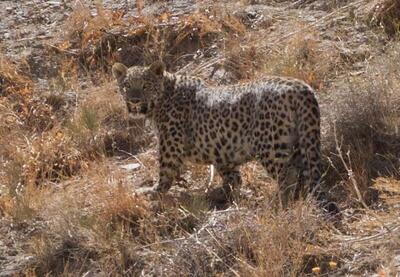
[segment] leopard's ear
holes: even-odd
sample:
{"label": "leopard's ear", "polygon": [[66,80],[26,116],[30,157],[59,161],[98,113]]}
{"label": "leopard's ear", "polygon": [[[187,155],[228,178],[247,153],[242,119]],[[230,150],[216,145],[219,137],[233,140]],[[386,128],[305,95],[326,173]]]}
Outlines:
{"label": "leopard's ear", "polygon": [[162,76],[165,70],[165,65],[164,63],[160,61],[156,61],[151,64],[149,68],[152,73],[158,76]]}
{"label": "leopard's ear", "polygon": [[115,79],[116,77],[117,81],[121,81],[126,76],[128,68],[123,64],[121,63],[115,63],[112,67],[112,73]]}

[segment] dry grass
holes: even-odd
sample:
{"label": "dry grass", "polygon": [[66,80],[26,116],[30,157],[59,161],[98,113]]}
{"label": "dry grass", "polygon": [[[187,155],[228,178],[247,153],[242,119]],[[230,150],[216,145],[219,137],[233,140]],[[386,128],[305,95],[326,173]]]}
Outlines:
{"label": "dry grass", "polygon": [[[107,10],[100,5],[96,6],[97,11],[96,15],[91,15],[89,9],[84,6],[77,5],[65,24],[65,31],[60,37],[60,41],[55,47],[71,58],[67,53],[73,53],[72,59],[90,75],[95,76],[99,68],[106,73],[115,61],[122,61],[129,66],[137,64],[141,65],[150,63],[155,60],[162,59],[172,71],[186,64],[196,53],[200,49],[206,49],[214,43],[220,44],[222,39],[230,39],[235,36],[244,34],[246,29],[239,19],[225,12],[218,5],[210,10],[181,15],[178,19],[168,12],[152,17],[147,17],[142,15],[126,17],[122,20],[125,12]],[[140,11],[141,3],[137,2],[138,7]]]}
{"label": "dry grass", "polygon": [[[387,56],[378,58],[367,66],[364,74],[355,77],[347,76],[336,89],[342,90],[343,97],[335,99],[336,103],[332,107],[329,131],[327,138],[329,145],[327,150],[331,152],[327,155],[331,160],[332,174],[328,174],[328,181],[331,185],[337,184],[339,180],[343,180],[347,191],[354,196],[354,186],[348,183],[352,177],[356,181],[366,203],[373,203],[376,199],[376,192],[370,190],[373,179],[379,176],[399,176],[397,156],[400,150],[398,129],[399,123],[399,105],[400,97],[399,93],[400,77],[397,67],[399,48],[398,42],[387,50]],[[345,162],[351,171],[350,179],[348,170],[345,170]],[[344,158],[344,162],[336,155],[340,153]]]}
{"label": "dry grass", "polygon": [[[79,2],[64,25],[64,32],[49,53],[57,62],[58,73],[49,80],[49,91],[41,92],[34,87],[35,81],[22,74],[18,67],[4,58],[0,60],[0,217],[9,219],[23,234],[27,246],[22,250],[35,257],[23,271],[30,275],[86,275],[106,273],[115,276],[137,275],[206,276],[274,276],[334,275],[374,273],[393,275],[398,269],[395,260],[399,247],[398,205],[399,145],[399,44],[395,41],[376,59],[365,63],[362,73],[349,74],[338,49],[328,46],[318,31],[300,25],[295,28],[301,31],[286,38],[284,44],[262,47],[261,35],[267,39],[272,29],[255,31],[247,27],[221,5],[215,4],[209,9],[176,17],[168,12],[152,17],[128,17],[121,11],[106,10],[98,1],[95,16]],[[161,199],[147,197],[135,193],[144,183],[157,179],[158,165],[152,137],[143,120],[129,117],[108,73],[109,65],[119,59],[130,65],[143,65],[161,57],[172,71],[196,67],[206,76],[214,65],[226,73],[219,82],[236,82],[267,73],[300,78],[321,91],[328,91],[329,95],[320,94],[323,109],[331,111],[325,122],[324,147],[328,171],[325,177],[325,185],[331,188],[344,212],[340,223],[324,218],[310,198],[293,204],[285,211],[275,204],[276,186],[264,173],[261,167],[252,163],[243,167],[243,196],[226,210],[214,211],[204,192],[208,177],[204,167],[193,165],[184,177],[188,180],[189,189],[173,188],[170,194]],[[390,1],[382,1],[384,5],[376,8],[374,18],[390,34],[397,15]],[[140,163],[140,169],[128,171],[121,168],[121,163]],[[138,0],[136,9],[143,12],[144,2]],[[391,23],[387,23],[383,14],[390,15]],[[214,183],[221,184],[218,176]]]}
{"label": "dry grass", "polygon": [[[224,211],[207,212],[202,205],[192,204],[196,201],[189,201],[191,208],[184,205],[185,201],[178,198],[161,201],[162,206],[152,207],[154,204],[135,194],[123,175],[114,169],[107,173],[98,174],[110,165],[102,164],[89,170],[84,180],[75,179],[65,190],[46,195],[46,199],[53,199],[45,206],[41,206],[40,215],[51,220],[51,224],[45,230],[34,237],[31,241],[36,260],[32,268],[36,274],[60,274],[73,275],[100,271],[116,275],[137,274],[141,272],[148,274],[158,274],[162,272],[172,275],[206,275],[223,274],[239,276],[274,276],[311,274],[317,267],[322,274],[342,274],[346,272],[359,272],[378,269],[387,273],[395,272],[393,260],[388,259],[394,252],[397,244],[395,235],[388,241],[385,234],[374,239],[368,238],[381,230],[382,226],[380,221],[384,219],[386,227],[391,229],[396,226],[397,211],[390,209],[379,214],[367,213],[357,220],[353,219],[343,225],[340,232],[329,223],[323,220],[312,202],[297,202],[288,210],[271,210],[269,206],[261,206],[256,210],[241,206],[239,210],[233,207]],[[378,252],[367,248],[371,244],[371,240],[379,246]],[[358,257],[348,269],[342,263],[350,263],[351,257]],[[383,180],[379,184],[381,190],[388,187]]]}
{"label": "dry grass", "polygon": [[32,82],[29,78],[22,74],[22,72],[7,58],[0,52],[0,97],[12,95],[12,94],[25,95],[32,93],[32,86],[33,86]]}
{"label": "dry grass", "polygon": [[[109,174],[98,174],[111,166],[103,163],[89,169],[84,180],[77,178],[63,191],[54,191],[49,195],[51,200],[37,212],[42,216],[51,219],[51,223],[44,231],[32,238],[32,250],[37,259],[33,268],[37,274],[82,274],[88,270],[100,270],[114,274],[127,274],[140,271],[150,265],[140,262],[148,258],[145,249],[159,249],[163,240],[173,240],[188,234],[200,222],[202,205],[198,200],[187,201],[183,200],[178,204],[172,199],[163,199],[158,206],[151,203],[141,196],[136,195],[131,185],[127,184],[125,176],[116,168],[112,168]],[[157,257],[148,257],[150,261]]]}
{"label": "dry grass", "polygon": [[396,0],[377,0],[372,2],[372,8],[369,13],[368,18],[371,23],[381,28],[386,32],[388,36],[393,37],[400,31],[400,3]]}
{"label": "dry grass", "polygon": [[[308,30],[307,32],[300,32],[294,35],[285,41],[285,46],[281,49],[271,49],[270,54],[266,55],[264,69],[265,73],[269,74],[287,76],[297,78],[306,82],[319,91],[327,85],[327,81],[335,75],[341,62],[338,51],[334,48],[322,44],[321,41],[316,32]],[[302,25],[300,25],[298,29],[302,29]]]}
{"label": "dry grass", "polygon": [[[0,152],[3,161],[0,167],[2,173],[0,176],[2,185],[1,190],[7,192],[2,194],[2,213],[10,214],[15,218],[22,217],[14,214],[25,213],[25,208],[31,206],[28,202],[31,188],[35,186],[53,186],[86,169],[89,161],[102,159],[105,155],[120,154],[124,151],[136,152],[145,141],[149,142],[152,137],[136,135],[143,132],[144,124],[139,120],[129,120],[117,93],[114,93],[115,87],[111,86],[104,86],[81,93],[90,95],[80,102],[79,106],[64,112],[66,99],[62,93],[45,95],[44,99],[32,99],[26,95],[26,108],[20,111],[15,109],[15,99],[5,99],[0,107],[1,117],[5,119],[0,125],[0,141],[2,145]],[[14,206],[16,208],[15,213],[11,211]]]}
{"label": "dry grass", "polygon": [[52,200],[35,212],[41,216],[52,220],[45,230],[31,238],[32,251],[37,259],[32,267],[36,274],[81,274],[98,270],[118,275],[131,274],[141,271],[150,274],[163,271],[171,274],[204,275],[221,273],[240,275],[258,276],[265,274],[269,276],[294,275],[310,272],[312,267],[329,262],[334,254],[327,255],[317,247],[322,243],[318,237],[329,229],[329,225],[320,224],[320,218],[311,202],[296,203],[291,210],[272,210],[265,206],[254,212],[243,207],[239,210],[234,209],[218,212],[209,212],[202,199],[190,197],[164,199],[160,202],[151,202],[136,194],[118,169],[114,168],[107,174],[98,174],[110,165],[102,164],[89,169],[84,180],[76,179],[62,191],[53,191],[45,197]]}

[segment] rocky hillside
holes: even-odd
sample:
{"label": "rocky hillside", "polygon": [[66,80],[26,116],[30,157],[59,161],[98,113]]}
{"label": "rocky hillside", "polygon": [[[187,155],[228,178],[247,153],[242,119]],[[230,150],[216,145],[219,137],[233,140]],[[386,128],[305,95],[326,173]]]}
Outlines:
{"label": "rocky hillside", "polygon": [[[400,271],[400,40],[400,2],[396,0],[307,0],[211,1],[207,0],[131,1],[3,0],[0,6],[0,276],[121,276],[344,276],[396,276]],[[169,71],[198,75],[211,84],[222,85],[247,81],[269,74],[296,77],[315,87],[321,108],[325,175],[322,183],[330,191],[342,210],[340,217],[328,218],[322,214],[312,199],[305,199],[291,204],[289,209],[280,209],[276,198],[277,186],[256,162],[241,167],[244,181],[240,198],[231,205],[215,205],[206,192],[210,177],[209,167],[189,164],[182,184],[173,188],[164,199],[151,199],[141,193],[158,181],[157,142],[151,127],[143,118],[128,115],[110,71],[113,62],[122,62],[127,65],[147,65],[159,58],[165,62]],[[220,176],[215,176],[211,183],[211,192],[221,184]]]}

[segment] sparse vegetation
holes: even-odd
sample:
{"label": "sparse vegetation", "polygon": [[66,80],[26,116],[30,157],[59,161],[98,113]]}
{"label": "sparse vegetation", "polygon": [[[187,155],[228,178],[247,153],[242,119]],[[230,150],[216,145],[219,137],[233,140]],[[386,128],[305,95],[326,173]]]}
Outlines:
{"label": "sparse vegetation", "polygon": [[[19,44],[25,37],[15,39],[15,50],[3,46],[0,59],[0,271],[14,275],[42,276],[106,274],[120,276],[260,276],[365,275],[394,276],[399,272],[400,226],[398,221],[400,194],[399,168],[400,80],[400,43],[398,39],[400,8],[398,1],[266,1],[194,1],[180,6],[173,1],[136,1],[136,6],[118,0],[114,6],[107,0],[91,3],[79,1],[73,6],[67,1],[58,7],[68,15],[55,22],[57,28],[45,39],[40,38],[34,47],[24,43],[23,49],[32,49],[27,59]],[[145,65],[162,58],[169,70],[203,76],[209,82],[223,84],[241,82],[266,74],[291,76],[304,80],[317,89],[322,113],[323,144],[326,173],[323,180],[343,211],[341,218],[331,219],[324,217],[311,198],[296,202],[286,211],[275,205],[276,185],[257,164],[251,163],[242,167],[244,183],[240,199],[225,210],[215,210],[204,192],[209,177],[205,166],[188,165],[191,169],[184,177],[188,188],[176,187],[162,199],[152,199],[140,192],[157,180],[157,147],[147,121],[128,115],[109,71],[115,60],[130,65]],[[0,16],[6,20],[20,15],[13,10],[0,9]],[[42,18],[31,21],[40,26]],[[212,185],[221,182],[217,175]]]}
{"label": "sparse vegetation", "polygon": [[393,37],[397,35],[400,30],[400,3],[395,0],[380,0],[376,1],[373,1],[371,10],[369,16],[370,22],[383,29],[388,36]]}

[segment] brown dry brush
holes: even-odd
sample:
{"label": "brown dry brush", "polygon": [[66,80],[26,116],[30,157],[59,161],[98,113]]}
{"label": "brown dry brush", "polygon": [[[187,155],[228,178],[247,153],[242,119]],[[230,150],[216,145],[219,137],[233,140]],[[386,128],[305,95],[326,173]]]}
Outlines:
{"label": "brown dry brush", "polygon": [[144,125],[140,120],[129,120],[126,112],[118,94],[113,92],[115,88],[110,85],[101,87],[90,91],[87,98],[79,101],[79,105],[72,110],[66,110],[65,99],[62,93],[56,94],[51,93],[42,98],[21,95],[17,99],[21,98],[25,100],[23,104],[25,109],[15,109],[16,98],[0,97],[0,115],[2,119],[0,126],[0,155],[2,159],[0,166],[0,176],[2,193],[0,197],[0,213],[11,217],[16,221],[32,219],[39,210],[35,202],[36,196],[44,186],[52,187],[59,182],[79,173],[88,168],[88,162],[95,160],[101,160],[104,155],[120,154],[124,151],[133,153],[151,141],[151,135],[142,136]]}
{"label": "brown dry brush", "polygon": [[21,126],[26,124],[26,122],[33,119],[32,107],[28,104],[32,98],[33,88],[33,81],[21,71],[18,65],[13,63],[10,59],[6,58],[3,54],[0,54],[0,99],[3,113],[2,128],[7,128],[7,124],[12,124],[12,122],[18,122]]}
{"label": "brown dry brush", "polygon": [[[195,233],[183,240],[170,241],[169,247],[164,250],[168,253],[163,264],[163,269],[172,274],[181,274],[191,276],[213,275],[218,274],[232,276],[295,276],[311,273],[311,269],[316,266],[322,266],[325,274],[329,269],[327,264],[335,258],[333,252],[328,254],[318,247],[324,244],[321,240],[319,233],[325,229],[329,229],[328,225],[321,224],[319,215],[315,214],[310,203],[296,203],[292,210],[286,210],[272,211],[268,208],[259,210],[255,213],[244,209],[237,210],[233,209],[209,214],[208,223],[204,223]],[[174,261],[168,262],[168,258]]]}
{"label": "brown dry brush", "polygon": [[0,97],[8,96],[16,94],[21,95],[29,95],[32,91],[32,81],[26,76],[24,76],[17,66],[13,64],[11,60],[7,58],[2,54],[0,54]]}
{"label": "brown dry brush", "polygon": [[[400,153],[399,134],[398,130],[400,115],[399,105],[400,97],[398,93],[400,86],[400,77],[397,65],[399,61],[399,44],[395,43],[387,51],[387,58],[378,58],[368,66],[364,75],[356,77],[349,76],[344,80],[349,84],[338,87],[344,91],[343,98],[337,100],[333,107],[332,117],[330,121],[330,132],[327,138],[327,154],[331,167],[325,181],[333,186],[338,183],[342,183],[351,196],[355,196],[355,190],[348,180],[355,178],[365,202],[372,203],[377,200],[377,195],[371,186],[374,179],[381,176],[386,177],[399,177],[399,168],[398,157]],[[345,169],[344,161],[340,157],[344,158],[350,170]],[[345,197],[343,193],[338,193],[339,198]]]}
{"label": "brown dry brush", "polygon": [[94,174],[96,185],[88,188],[84,195],[65,195],[66,199],[51,208],[53,223],[48,230],[35,238],[32,243],[32,250],[37,258],[32,266],[37,274],[59,274],[64,273],[81,274],[90,269],[120,275],[124,275],[134,272],[138,272],[153,265],[158,255],[152,255],[148,257],[148,253],[161,253],[167,241],[171,241],[188,235],[200,221],[198,212],[196,217],[184,208],[184,204],[178,205],[175,201],[166,199],[160,201],[163,206],[155,208],[144,198],[133,193],[125,179],[116,179],[115,183],[107,184],[109,176],[98,174]]}
{"label": "brown dry brush", "polygon": [[10,196],[15,197],[15,189],[34,184],[39,185],[49,182],[57,182],[78,173],[81,169],[86,167],[87,162],[101,157],[105,154],[121,153],[118,150],[135,151],[143,141],[137,134],[143,132],[143,122],[128,119],[125,111],[117,93],[112,93],[116,89],[111,86],[104,86],[88,94],[97,100],[90,103],[84,103],[80,100],[77,107],[78,95],[71,99],[64,91],[77,89],[78,73],[76,65],[70,60],[62,60],[58,70],[57,78],[50,80],[50,92],[44,94],[36,91],[32,80],[19,69],[19,64],[14,64],[2,55],[0,62],[1,93],[0,98],[0,115],[2,119],[0,126],[1,141],[0,153],[5,162],[1,164],[1,168],[4,173],[0,178],[10,191]]}
{"label": "brown dry brush", "polygon": [[21,130],[22,129],[33,132],[42,132],[51,129],[54,123],[52,107],[34,96],[34,82],[30,77],[24,73],[22,69],[23,65],[14,63],[0,54],[0,99],[5,113],[4,116],[5,120],[2,122],[5,126],[13,121],[19,122]]}
{"label": "brown dry brush", "polygon": [[[131,270],[136,263],[136,253],[129,250],[136,246],[134,238],[138,236],[142,226],[141,221],[150,216],[147,203],[144,199],[134,196],[125,184],[115,183],[107,184],[108,176],[100,174],[96,171],[88,174],[93,176],[93,180],[80,181],[76,185],[80,187],[79,191],[72,195],[65,191],[58,192],[59,195],[54,195],[55,199],[61,197],[59,202],[50,201],[47,206],[41,209],[41,214],[52,219],[52,223],[45,230],[34,237],[31,243],[31,252],[35,255],[36,259],[30,267],[37,275],[83,274],[87,271],[101,269],[106,273],[122,275],[127,270]],[[89,186],[85,182],[95,181],[95,186]],[[81,189],[86,185],[86,190]]]}
{"label": "brown dry brush", "polygon": [[[318,34],[312,30],[310,30],[306,33],[300,32],[287,39],[284,49],[276,49],[272,48],[265,58],[266,62],[264,71],[269,74],[293,77],[302,80],[311,85],[315,89],[320,90],[327,86],[327,81],[330,77],[334,77],[342,62],[337,51],[332,47],[322,44]],[[300,29],[303,27],[300,24]]]}
{"label": "brown dry brush", "polygon": [[174,70],[192,60],[198,49],[205,49],[215,43],[221,44],[221,38],[230,39],[239,34],[244,34],[245,26],[235,17],[225,13],[215,12],[198,12],[182,15],[177,18],[166,12],[150,18],[145,16],[131,17],[124,17],[124,11],[113,11],[98,7],[97,15],[93,16],[87,7],[76,7],[66,24],[66,31],[60,41],[56,46],[65,53],[76,53],[77,61],[87,72],[100,69],[107,72],[114,61],[121,61],[128,66],[148,64],[155,60],[162,59],[167,65],[169,69]]}
{"label": "brown dry brush", "polygon": [[[95,179],[96,189],[91,191],[86,178],[78,185],[89,191],[84,197],[64,200],[65,205],[72,199],[71,211],[61,204],[57,209],[47,208],[56,214],[49,229],[34,240],[33,251],[37,258],[32,270],[38,275],[82,274],[94,268],[117,275],[135,275],[150,267],[163,268],[163,257],[172,262],[171,273],[199,275],[213,274],[257,276],[274,276],[311,274],[311,268],[323,264],[322,272],[328,271],[326,263],[340,255],[322,250],[327,244],[320,235],[330,228],[323,224],[310,203],[295,203],[293,209],[273,211],[268,207],[254,216],[234,214],[234,219],[225,220],[210,218],[207,202],[199,196],[163,198],[156,206],[134,194],[122,180],[111,181],[108,175],[104,180]],[[10,214],[15,220],[26,220],[44,211],[36,185],[57,182],[86,169],[88,161],[99,160],[108,151],[116,151],[124,147],[117,142],[143,131],[133,126],[128,134],[125,127],[132,127],[120,102],[110,87],[103,86],[89,92],[89,96],[63,124],[54,124],[44,127],[34,120],[27,121],[13,105],[12,99],[1,97],[0,116],[7,119],[0,126],[0,153],[7,161],[1,165],[1,181],[10,189],[7,197],[0,196],[0,214]],[[160,15],[155,24],[143,17],[121,20],[123,12],[108,11],[99,6],[95,17],[86,9],[76,9],[70,19],[71,29],[64,41],[56,45],[58,54],[71,55],[86,69],[105,69],[115,60],[125,61],[129,65],[147,63],[155,59],[163,58],[171,69],[178,68],[192,58],[180,57],[208,47],[215,42],[232,39],[229,34],[244,34],[243,25],[233,17],[206,14],[201,12],[184,16],[174,25],[169,14]],[[366,74],[372,81],[367,83],[364,79],[349,77],[348,95],[338,103],[335,120],[331,122],[337,132],[331,133],[326,147],[331,163],[325,182],[336,185],[341,180],[343,186],[355,198],[355,192],[349,181],[350,168],[367,204],[370,181],[377,176],[390,176],[398,174],[397,156],[400,151],[398,132],[399,112],[399,77],[397,68],[399,50],[395,47],[388,52],[393,54],[382,64],[374,64]],[[289,45],[287,53],[276,58],[275,73],[285,73],[303,79],[318,87],[325,83],[323,77],[333,63],[326,68],[317,58],[321,50],[317,40],[295,37]],[[251,78],[252,59],[260,54],[252,47],[242,52],[239,40],[234,40],[234,47],[228,49],[224,66],[233,72],[241,73],[238,79]],[[19,80],[18,75],[4,74],[0,76],[15,76],[0,79],[3,92],[24,91],[24,82]],[[51,119],[64,101],[53,95],[46,99],[45,106]],[[346,169],[337,154],[339,150],[350,167]],[[278,63],[288,53],[292,53],[287,64]],[[61,72],[62,86],[67,85],[67,77]],[[388,80],[378,78],[384,70]],[[337,148],[335,135],[342,144]],[[338,191],[338,198],[348,200]],[[61,68],[70,67],[66,63]]]}
{"label": "brown dry brush", "polygon": [[368,18],[371,24],[378,26],[383,29],[388,36],[393,38],[399,33],[400,29],[400,2],[396,0],[377,0],[373,2],[373,7],[369,13]]}

